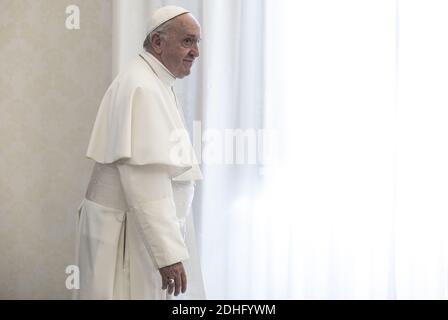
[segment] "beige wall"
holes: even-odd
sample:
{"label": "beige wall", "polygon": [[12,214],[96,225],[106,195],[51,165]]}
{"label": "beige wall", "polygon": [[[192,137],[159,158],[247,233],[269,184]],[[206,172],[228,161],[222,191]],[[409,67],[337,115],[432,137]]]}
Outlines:
{"label": "beige wall", "polygon": [[[65,287],[65,266],[74,263],[74,245],[76,209],[84,194],[92,163],[84,157],[93,122],[101,99],[111,79],[112,0],[0,0],[0,253],[0,299],[66,299],[72,295]],[[65,8],[72,4],[78,5],[81,12],[81,29],[70,31],[65,28]]]}

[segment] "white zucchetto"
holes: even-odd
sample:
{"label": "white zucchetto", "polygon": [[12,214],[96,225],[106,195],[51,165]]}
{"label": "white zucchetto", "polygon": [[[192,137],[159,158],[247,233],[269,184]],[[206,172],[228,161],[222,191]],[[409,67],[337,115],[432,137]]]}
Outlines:
{"label": "white zucchetto", "polygon": [[181,7],[175,6],[169,5],[171,6],[165,6],[160,8],[156,10],[150,19],[148,25],[147,30],[147,34],[151,33],[153,31],[163,24],[172,19],[183,14],[190,13],[188,10]]}

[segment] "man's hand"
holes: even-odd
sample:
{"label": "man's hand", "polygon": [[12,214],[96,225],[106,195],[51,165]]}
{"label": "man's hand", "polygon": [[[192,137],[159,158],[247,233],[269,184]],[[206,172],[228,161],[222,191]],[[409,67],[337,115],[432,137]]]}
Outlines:
{"label": "man's hand", "polygon": [[162,290],[168,289],[168,294],[173,294],[173,290],[176,297],[180,292],[185,293],[187,288],[187,280],[185,271],[182,262],[179,262],[172,265],[164,267],[159,269],[162,279]]}

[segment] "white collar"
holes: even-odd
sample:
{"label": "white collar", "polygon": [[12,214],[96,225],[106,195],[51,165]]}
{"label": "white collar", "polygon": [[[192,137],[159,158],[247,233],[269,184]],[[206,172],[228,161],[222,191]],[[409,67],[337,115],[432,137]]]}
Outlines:
{"label": "white collar", "polygon": [[176,77],[152,54],[146,51],[141,51],[140,55],[149,65],[154,72],[163,82],[169,86],[173,85],[176,79]]}

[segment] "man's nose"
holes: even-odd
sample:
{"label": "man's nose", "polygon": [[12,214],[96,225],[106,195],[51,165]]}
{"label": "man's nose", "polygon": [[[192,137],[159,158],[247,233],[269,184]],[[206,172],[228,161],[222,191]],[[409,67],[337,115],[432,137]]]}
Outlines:
{"label": "man's nose", "polygon": [[199,49],[198,43],[194,43],[192,47],[191,52],[190,52],[192,56],[197,57],[199,57],[200,54]]}

